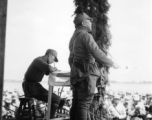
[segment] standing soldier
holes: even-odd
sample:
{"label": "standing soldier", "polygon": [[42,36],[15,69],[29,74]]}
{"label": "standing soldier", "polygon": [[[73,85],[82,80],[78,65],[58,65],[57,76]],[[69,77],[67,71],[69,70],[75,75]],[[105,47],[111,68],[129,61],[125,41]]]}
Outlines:
{"label": "standing soldier", "polygon": [[92,35],[90,33],[92,30],[92,22],[91,24],[92,19],[85,13],[80,13],[82,14],[77,14],[74,20],[75,27],[76,29],[70,41],[69,46],[70,53],[69,62],[71,69],[70,81],[73,88],[73,99],[72,106],[70,112],[70,116],[71,120],[87,120],[88,115],[88,111],[94,95],[96,84],[96,82],[100,75],[100,70],[99,72],[98,64],[94,61],[96,61],[100,64],[103,64],[109,67],[110,67],[118,68],[119,66],[110,59],[100,50],[98,46],[94,40]]}

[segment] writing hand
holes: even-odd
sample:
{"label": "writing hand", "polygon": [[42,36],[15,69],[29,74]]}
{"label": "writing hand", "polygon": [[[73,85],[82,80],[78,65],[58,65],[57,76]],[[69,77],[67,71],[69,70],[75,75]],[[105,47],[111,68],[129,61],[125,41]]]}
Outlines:
{"label": "writing hand", "polygon": [[54,66],[54,71],[58,71],[59,70],[55,67]]}

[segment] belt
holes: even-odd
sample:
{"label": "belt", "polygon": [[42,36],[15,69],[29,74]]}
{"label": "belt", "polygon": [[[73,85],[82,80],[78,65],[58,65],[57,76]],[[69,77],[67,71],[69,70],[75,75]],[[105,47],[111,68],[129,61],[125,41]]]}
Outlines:
{"label": "belt", "polygon": [[30,83],[39,83],[28,79],[27,79],[24,78],[24,81]]}
{"label": "belt", "polygon": [[88,64],[96,62],[95,61],[95,59],[93,58],[89,59],[75,59],[72,61],[76,62],[80,62]]}

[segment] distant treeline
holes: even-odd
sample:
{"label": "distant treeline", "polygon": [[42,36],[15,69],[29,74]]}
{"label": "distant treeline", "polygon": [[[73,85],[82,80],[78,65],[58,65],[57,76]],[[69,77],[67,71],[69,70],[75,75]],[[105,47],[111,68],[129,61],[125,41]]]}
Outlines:
{"label": "distant treeline", "polygon": [[111,83],[130,83],[128,84],[132,83],[145,84],[152,84],[152,81],[139,81],[141,82],[133,81],[120,81],[110,80]]}
{"label": "distant treeline", "polygon": [[[122,81],[110,80],[110,83],[126,83],[131,84],[132,83],[145,84],[152,84],[152,81],[139,81],[141,82],[133,81]],[[11,79],[7,79],[3,81],[6,82],[20,82],[24,80],[15,80]]]}

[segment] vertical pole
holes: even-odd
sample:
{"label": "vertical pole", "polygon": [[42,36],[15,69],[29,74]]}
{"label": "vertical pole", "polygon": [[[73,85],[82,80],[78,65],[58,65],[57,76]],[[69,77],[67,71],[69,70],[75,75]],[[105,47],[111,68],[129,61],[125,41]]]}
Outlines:
{"label": "vertical pole", "polygon": [[53,86],[49,85],[48,99],[48,105],[47,114],[47,118],[45,119],[50,120],[51,112],[51,103],[53,90]]}
{"label": "vertical pole", "polygon": [[2,119],[2,108],[3,92],[4,76],[4,65],[5,49],[5,44],[6,28],[6,24],[7,8],[7,0],[0,0],[0,120]]}

